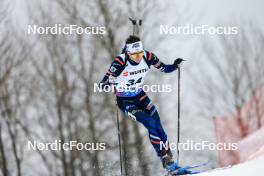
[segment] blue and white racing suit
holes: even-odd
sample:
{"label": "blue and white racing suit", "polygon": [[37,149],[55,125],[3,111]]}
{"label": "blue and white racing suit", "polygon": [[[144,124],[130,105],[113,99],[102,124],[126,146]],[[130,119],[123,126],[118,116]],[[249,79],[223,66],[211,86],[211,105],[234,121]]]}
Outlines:
{"label": "blue and white racing suit", "polygon": [[117,104],[120,109],[128,116],[144,125],[148,131],[150,141],[154,148],[158,156],[161,156],[161,152],[160,145],[162,141],[165,145],[167,141],[167,136],[162,126],[158,112],[155,106],[147,95],[143,90],[142,87],[145,77],[151,66],[153,66],[163,72],[169,73],[177,69],[177,66],[173,65],[167,65],[163,63],[157,58],[155,54],[144,50],[144,55],[139,63],[132,61],[126,53],[124,53],[116,57],[112,63],[108,71],[101,82],[107,82],[109,79],[109,77],[114,77],[116,85],[116,93]]}

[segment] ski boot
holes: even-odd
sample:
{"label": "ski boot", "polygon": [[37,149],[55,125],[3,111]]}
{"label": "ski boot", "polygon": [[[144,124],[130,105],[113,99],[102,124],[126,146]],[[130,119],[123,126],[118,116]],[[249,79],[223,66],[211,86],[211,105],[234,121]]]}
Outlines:
{"label": "ski boot", "polygon": [[172,176],[181,175],[190,174],[193,172],[181,167],[175,162],[174,163],[173,156],[170,150],[166,150],[168,151],[162,151],[161,161],[162,161],[163,168],[164,168],[169,172],[167,173]]}
{"label": "ski boot", "polygon": [[161,153],[161,159],[163,167],[164,168],[167,170],[170,175],[172,175],[176,173],[178,168],[179,168],[177,164],[177,163],[174,162],[173,157],[173,156],[170,150],[162,150]]}

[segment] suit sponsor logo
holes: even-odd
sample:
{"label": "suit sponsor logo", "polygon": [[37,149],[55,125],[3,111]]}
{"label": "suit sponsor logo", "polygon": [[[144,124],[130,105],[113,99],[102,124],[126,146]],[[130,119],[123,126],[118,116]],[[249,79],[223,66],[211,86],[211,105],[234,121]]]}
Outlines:
{"label": "suit sponsor logo", "polygon": [[130,75],[135,75],[140,73],[144,73],[148,71],[148,69],[146,68],[142,69],[136,71],[130,72]]}
{"label": "suit sponsor logo", "polygon": [[140,44],[138,43],[134,43],[132,46],[132,48],[136,48],[140,46]]}
{"label": "suit sponsor logo", "polygon": [[123,76],[127,77],[128,75],[128,71],[127,71],[123,73]]}
{"label": "suit sponsor logo", "polygon": [[115,72],[117,69],[113,66],[111,66],[110,69],[111,72]]}
{"label": "suit sponsor logo", "polygon": [[135,122],[136,120],[136,118],[132,113],[128,112],[128,116],[134,120]]}

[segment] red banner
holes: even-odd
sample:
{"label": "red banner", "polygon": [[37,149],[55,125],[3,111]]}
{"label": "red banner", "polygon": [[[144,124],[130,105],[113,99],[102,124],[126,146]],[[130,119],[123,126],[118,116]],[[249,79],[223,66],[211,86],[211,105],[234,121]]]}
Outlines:
{"label": "red banner", "polygon": [[220,166],[224,166],[233,165],[247,160],[263,146],[264,146],[264,128],[260,128],[264,125],[264,84],[259,90],[255,92],[254,96],[241,108],[237,110],[234,114],[228,116],[220,117],[215,117],[214,120],[215,131],[216,135],[216,139],[218,143],[237,143],[238,150],[226,150],[218,151],[218,158]]}

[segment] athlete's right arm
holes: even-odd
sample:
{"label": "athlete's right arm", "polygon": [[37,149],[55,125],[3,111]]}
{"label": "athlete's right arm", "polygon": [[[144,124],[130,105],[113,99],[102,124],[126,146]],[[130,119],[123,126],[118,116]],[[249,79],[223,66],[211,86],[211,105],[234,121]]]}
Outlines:
{"label": "athlete's right arm", "polygon": [[103,85],[103,86],[106,85],[110,85],[109,78],[111,76],[116,77],[120,75],[124,68],[125,64],[123,60],[119,57],[116,57],[112,63],[106,74],[104,76],[101,82],[99,83]]}

